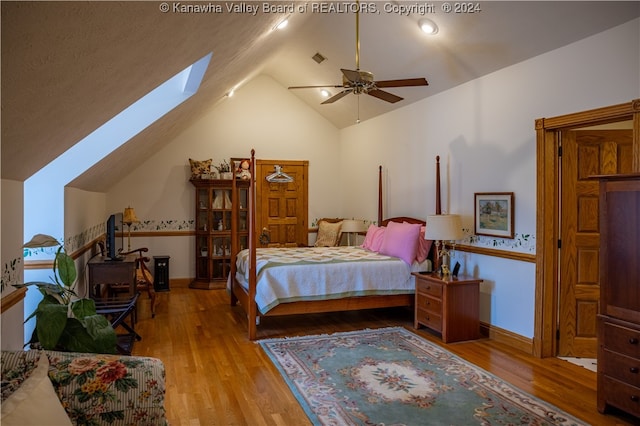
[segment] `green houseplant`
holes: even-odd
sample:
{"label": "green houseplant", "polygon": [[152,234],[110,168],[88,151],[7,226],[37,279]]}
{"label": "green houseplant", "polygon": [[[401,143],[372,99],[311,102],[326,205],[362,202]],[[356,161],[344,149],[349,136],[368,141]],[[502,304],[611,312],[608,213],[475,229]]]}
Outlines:
{"label": "green houseplant", "polygon": [[50,235],[38,234],[25,244],[23,248],[59,247],[54,258],[52,282],[31,282],[13,285],[18,288],[23,287],[36,286],[43,296],[42,300],[34,311],[25,321],[26,322],[35,316],[36,324],[31,340],[27,343],[38,344],[44,349],[91,353],[116,353],[117,336],[109,321],[102,315],[97,314],[94,300],[87,298],[79,298],[75,291],[77,276],[75,262],[66,252],[63,245]]}

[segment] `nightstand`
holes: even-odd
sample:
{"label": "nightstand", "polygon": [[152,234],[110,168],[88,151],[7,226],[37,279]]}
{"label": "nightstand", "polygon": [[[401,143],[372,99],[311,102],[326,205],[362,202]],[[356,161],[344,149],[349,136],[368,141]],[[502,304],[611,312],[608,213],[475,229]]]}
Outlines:
{"label": "nightstand", "polygon": [[442,340],[446,343],[468,340],[474,340],[480,338],[479,315],[479,285],[482,280],[470,276],[460,275],[456,277],[450,276],[441,276],[435,272],[426,274],[415,272],[415,307],[414,326],[417,330],[421,324],[436,332],[441,334]]}

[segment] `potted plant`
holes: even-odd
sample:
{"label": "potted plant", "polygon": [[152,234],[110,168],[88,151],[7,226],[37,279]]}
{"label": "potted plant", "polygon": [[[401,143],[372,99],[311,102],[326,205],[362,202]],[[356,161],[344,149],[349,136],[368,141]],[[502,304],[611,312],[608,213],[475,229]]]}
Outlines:
{"label": "potted plant", "polygon": [[229,163],[225,160],[219,164],[220,165],[214,166],[218,171],[221,179],[232,179],[233,177],[232,173],[231,172],[231,168],[230,163]]}
{"label": "potted plant", "polygon": [[116,353],[117,336],[109,321],[102,315],[97,314],[94,300],[87,298],[79,298],[75,291],[77,273],[75,262],[66,252],[63,245],[50,235],[38,234],[22,247],[27,248],[54,247],[59,246],[54,259],[52,282],[31,282],[13,285],[18,288],[23,287],[36,286],[43,296],[42,300],[34,311],[25,321],[35,317],[36,325],[29,343],[38,345],[44,349],[91,353]]}

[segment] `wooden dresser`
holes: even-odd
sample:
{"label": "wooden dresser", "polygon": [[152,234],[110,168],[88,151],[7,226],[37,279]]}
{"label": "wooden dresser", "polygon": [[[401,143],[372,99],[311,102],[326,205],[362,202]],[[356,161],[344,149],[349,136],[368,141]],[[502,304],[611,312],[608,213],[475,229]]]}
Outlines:
{"label": "wooden dresser", "polygon": [[608,406],[616,407],[640,418],[640,174],[628,175],[606,176],[600,177],[600,307],[598,321],[598,410],[604,413]]}

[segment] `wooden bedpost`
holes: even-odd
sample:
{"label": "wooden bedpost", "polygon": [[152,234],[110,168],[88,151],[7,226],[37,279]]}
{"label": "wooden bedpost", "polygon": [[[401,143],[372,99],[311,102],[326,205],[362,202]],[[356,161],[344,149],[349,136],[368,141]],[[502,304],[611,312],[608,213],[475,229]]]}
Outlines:
{"label": "wooden bedpost", "polygon": [[[230,306],[236,306],[238,301],[233,288],[237,270],[237,259],[239,250],[238,237],[231,237],[231,256],[228,282],[229,280],[230,300]],[[231,198],[232,206],[237,206],[239,201],[237,183],[237,174],[234,169],[232,180],[232,189]],[[237,235],[238,231],[238,214],[232,214],[231,219],[231,232],[232,236]]]}
{"label": "wooden bedpost", "polygon": [[380,164],[379,168],[378,187],[378,217],[377,226],[381,226],[381,224],[383,220],[383,211],[382,190],[382,167]]}
{"label": "wooden bedpost", "polygon": [[[440,157],[436,155],[436,185],[435,192],[436,202],[435,213],[438,215],[442,214],[441,206],[440,175]],[[438,270],[440,266],[439,261],[439,252],[437,244],[432,245],[433,254],[432,258],[433,260],[433,269],[434,271]]]}
{"label": "wooden bedpost", "polygon": [[436,214],[440,214],[442,213],[441,206],[441,202],[440,181],[440,157],[436,155],[436,205],[435,212]]}
{"label": "wooden bedpost", "polygon": [[256,229],[255,231],[256,223],[255,186],[256,178],[255,155],[255,149],[251,149],[251,176],[248,194],[249,230],[249,267],[250,269],[248,287],[248,302],[246,307],[248,328],[248,338],[252,341],[256,339],[257,329],[256,321],[257,315],[257,306],[255,301],[256,291]]}

